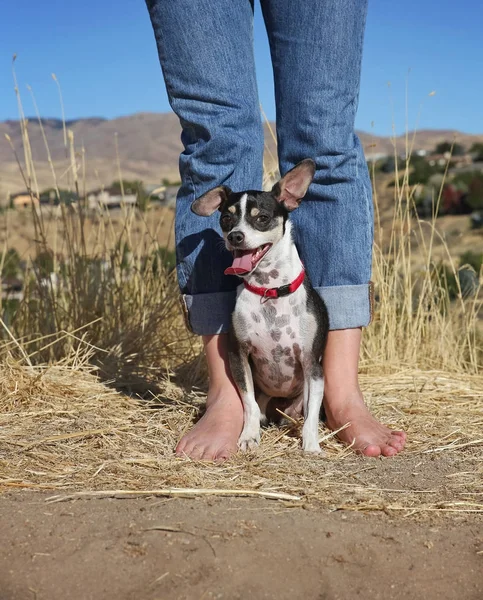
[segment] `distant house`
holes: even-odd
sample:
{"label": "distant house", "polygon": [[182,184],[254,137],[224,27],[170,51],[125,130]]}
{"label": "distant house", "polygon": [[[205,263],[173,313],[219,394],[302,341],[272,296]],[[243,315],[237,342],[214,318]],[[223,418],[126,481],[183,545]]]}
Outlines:
{"label": "distant house", "polygon": [[32,207],[37,208],[39,207],[39,199],[35,196],[27,192],[23,192],[17,194],[11,195],[10,199],[12,207],[19,210],[24,210],[32,208]]}
{"label": "distant house", "polygon": [[89,193],[88,192],[87,199],[88,208],[94,210],[101,208],[105,208],[109,209],[118,208],[124,205],[136,206],[137,202],[137,194],[127,193],[123,195],[119,194],[118,190],[114,190],[107,188],[108,189],[96,190]]}

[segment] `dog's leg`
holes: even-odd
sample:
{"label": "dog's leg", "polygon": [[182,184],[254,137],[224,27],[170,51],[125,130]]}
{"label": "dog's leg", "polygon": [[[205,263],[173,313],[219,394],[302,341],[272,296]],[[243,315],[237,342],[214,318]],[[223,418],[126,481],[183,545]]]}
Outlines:
{"label": "dog's leg", "polygon": [[243,402],[244,412],[244,426],[238,442],[239,447],[243,451],[254,449],[259,445],[260,439],[260,409],[256,401],[252,374],[247,354],[234,339],[232,341],[232,348],[229,353],[229,359],[232,375],[237,386]]}
{"label": "dog's leg", "polygon": [[322,375],[317,373],[314,377],[314,368],[306,369],[304,385],[304,423],[302,431],[302,447],[304,451],[316,453],[321,453],[318,435],[318,428],[321,406],[324,393],[324,379]]}
{"label": "dog's leg", "polygon": [[260,423],[265,426],[268,422],[267,414],[267,408],[270,401],[271,397],[259,390],[256,396],[256,400],[258,405],[260,409]]}

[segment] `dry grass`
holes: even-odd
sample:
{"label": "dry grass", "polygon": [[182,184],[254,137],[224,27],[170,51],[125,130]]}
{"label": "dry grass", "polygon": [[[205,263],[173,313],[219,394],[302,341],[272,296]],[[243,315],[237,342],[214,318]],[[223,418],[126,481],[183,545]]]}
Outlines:
{"label": "dry grass", "polygon": [[[204,463],[175,458],[172,449],[180,436],[191,424],[203,403],[203,396],[195,391],[187,394],[166,379],[163,392],[147,401],[137,401],[107,388],[85,368],[71,367],[29,368],[11,364],[6,366],[0,378],[0,445],[1,491],[18,489],[51,490],[53,499],[92,492],[121,497],[136,492],[171,496],[213,492],[228,495],[246,495],[247,490],[260,495],[285,494],[298,498],[286,502],[337,509],[369,511],[380,510],[400,515],[418,514],[483,512],[483,416],[481,408],[482,377],[410,370],[388,376],[366,375],[361,379],[372,412],[386,423],[409,430],[409,446],[403,456],[388,461],[359,458],[331,437],[324,441],[325,457],[313,457],[301,454],[298,429],[272,427],[264,431],[258,452],[238,456],[224,464]],[[321,438],[331,434],[321,430]]]}
{"label": "dry grass", "polygon": [[[440,276],[433,259],[436,223],[424,223],[411,216],[412,191],[407,184],[395,189],[395,206],[390,227],[377,221],[374,273],[377,295],[375,322],[364,333],[361,383],[372,412],[385,423],[409,431],[409,447],[403,455],[391,460],[363,459],[338,443],[329,431],[321,431],[326,456],[316,458],[301,454],[298,423],[290,429],[269,428],[263,432],[261,447],[257,453],[237,456],[225,464],[198,463],[173,457],[173,449],[180,436],[189,428],[204,402],[201,390],[206,383],[199,342],[184,329],[174,274],[166,266],[154,223],[131,211],[124,211],[121,227],[114,227],[106,214],[90,222],[82,211],[61,210],[54,223],[33,213],[36,251],[53,254],[53,276],[47,284],[39,268],[29,262],[25,298],[16,314],[2,324],[0,392],[0,489],[51,489],[56,496],[95,491],[113,495],[128,492],[193,495],[195,490],[229,494],[287,494],[300,499],[284,501],[349,510],[383,510],[397,515],[483,513],[483,378],[481,374],[481,346],[476,325],[481,305],[478,294],[465,299],[459,287],[457,301],[449,302],[447,281]],[[29,153],[28,133],[25,127],[23,170],[27,187],[35,191],[35,166]],[[82,188],[82,165],[77,165],[73,136],[69,136],[73,187]],[[448,252],[448,265],[458,282],[458,271]],[[113,387],[142,395],[144,399],[115,391]],[[277,169],[267,166],[267,185]],[[414,269],[414,254],[423,268]]]}

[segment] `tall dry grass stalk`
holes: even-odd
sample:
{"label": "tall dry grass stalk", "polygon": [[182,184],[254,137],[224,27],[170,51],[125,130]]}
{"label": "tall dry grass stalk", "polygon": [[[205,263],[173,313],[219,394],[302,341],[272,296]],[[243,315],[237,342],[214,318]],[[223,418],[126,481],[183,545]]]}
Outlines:
{"label": "tall dry grass stalk", "polygon": [[[394,145],[396,167],[393,216],[385,231],[380,219],[376,189],[374,184],[375,224],[375,239],[373,257],[373,278],[375,285],[375,307],[373,324],[364,331],[362,357],[364,367],[380,370],[391,370],[406,367],[429,369],[435,368],[456,372],[467,371],[476,373],[481,369],[482,341],[478,336],[478,320],[481,316],[481,274],[471,274],[478,283],[472,294],[465,294],[462,288],[460,275],[468,266],[459,268],[437,226],[437,217],[443,189],[444,181],[434,202],[433,216],[428,220],[421,219],[416,213],[414,199],[414,186],[408,185],[414,139],[406,150],[406,162],[404,172],[399,174],[397,167],[398,148]],[[435,241],[443,245],[446,256],[443,267],[433,256]],[[456,298],[452,300],[450,292],[450,279],[456,287]]]}
{"label": "tall dry grass stalk", "polygon": [[[375,181],[376,175],[373,163],[372,174],[375,214],[375,239],[373,253],[373,279],[375,290],[373,322],[363,333],[361,368],[378,372],[404,368],[441,369],[456,372],[468,371],[477,373],[481,370],[483,352],[482,339],[478,335],[478,322],[482,311],[481,288],[482,273],[478,274],[479,285],[470,297],[465,297],[460,282],[461,273],[437,227],[437,216],[444,184],[444,179],[434,203],[433,217],[427,221],[420,219],[415,210],[414,187],[408,184],[416,135],[415,131],[411,137],[407,133],[405,148],[397,148],[395,136],[393,142],[396,167],[392,219],[388,224],[381,221]],[[278,177],[277,164],[273,152],[266,155],[264,189],[270,188]],[[442,242],[446,252],[445,269],[434,258],[433,252],[435,240]],[[457,297],[454,301],[450,296],[448,274],[457,287]],[[400,154],[405,156],[405,167],[402,173],[397,169]],[[271,125],[262,111],[275,146],[277,141]]]}
{"label": "tall dry grass stalk", "polygon": [[[172,211],[167,208],[155,211],[156,221],[152,221],[152,214],[124,205],[114,218],[108,210],[89,211],[79,189],[85,188],[84,167],[84,151],[77,152],[73,132],[66,129],[66,164],[62,165],[63,175],[67,174],[80,199],[76,205],[33,208],[31,215],[34,224],[35,250],[28,263],[24,278],[24,294],[19,306],[4,325],[1,355],[14,354],[22,363],[56,363],[73,360],[82,363],[86,358],[97,366],[105,378],[114,380],[117,385],[139,391],[157,381],[173,366],[190,361],[200,353],[197,341],[185,328],[179,300],[176,278],[166,246],[159,242],[159,231],[172,228]],[[19,162],[25,185],[32,198],[38,198],[35,174],[35,166],[30,147],[27,121],[24,116],[20,94],[16,86],[22,129],[24,155],[26,168]],[[38,118],[52,175],[53,188],[59,200],[59,182],[38,111]]]}
{"label": "tall dry grass stalk", "polygon": [[[30,263],[26,273],[24,298],[13,318],[4,328],[3,354],[15,354],[20,361],[56,363],[73,359],[82,362],[82,356],[97,365],[105,376],[124,386],[138,389],[159,379],[163,373],[181,364],[189,364],[200,353],[199,343],[185,328],[179,305],[175,273],[167,266],[166,253],[157,240],[156,232],[172,214],[169,210],[157,212],[157,223],[151,223],[149,214],[124,206],[122,210],[122,228],[116,228],[109,213],[100,211],[96,215],[88,214],[83,199],[74,207],[59,205],[46,217],[42,211],[33,210],[37,255],[43,257],[45,263]],[[387,232],[380,221],[376,203],[376,241],[374,249],[374,278],[376,294],[374,322],[363,334],[362,368],[379,372],[411,367],[477,372],[481,366],[481,349],[476,332],[476,324],[481,304],[475,297],[464,298],[459,282],[457,268],[449,253],[447,262],[458,284],[458,299],[450,302],[447,279],[431,258],[437,232],[435,218],[427,223],[414,216],[412,189],[409,185],[410,153],[408,148],[402,186],[397,171],[392,224]],[[85,188],[85,153],[76,151],[72,132],[66,131],[68,164],[63,171],[69,173],[75,189]],[[26,186],[32,196],[38,193],[26,121],[16,84],[22,128],[25,167],[20,164]],[[264,186],[269,186],[277,174],[276,158],[268,153]],[[53,187],[58,191],[58,181],[45,136],[47,157],[53,173]]]}

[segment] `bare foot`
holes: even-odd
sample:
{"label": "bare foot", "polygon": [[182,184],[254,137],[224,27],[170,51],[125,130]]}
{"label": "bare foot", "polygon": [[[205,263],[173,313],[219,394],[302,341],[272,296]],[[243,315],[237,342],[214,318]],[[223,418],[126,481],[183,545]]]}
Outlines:
{"label": "bare foot", "polygon": [[327,424],[330,429],[334,431],[350,422],[350,426],[338,433],[338,437],[343,443],[352,444],[355,451],[369,457],[386,456],[394,456],[404,448],[406,440],[406,434],[402,431],[395,431],[390,429],[377,421],[370,413],[364,402],[361,392],[354,392],[348,399],[344,398],[340,400],[326,395],[324,402]]}
{"label": "bare foot", "polygon": [[243,425],[243,411],[241,402],[237,392],[229,381],[229,385],[222,389],[209,389],[206,412],[196,424],[179,442],[176,449],[176,455],[180,456],[189,457],[195,460],[226,460],[237,451],[237,444]]}
{"label": "bare foot", "polygon": [[403,449],[406,439],[406,434],[401,431],[393,431],[380,423],[371,415],[364,402],[358,381],[358,366],[361,338],[361,329],[346,329],[330,331],[323,363],[325,379],[325,387],[324,406],[327,423],[330,429],[335,430],[350,422],[352,424],[338,434],[339,440],[352,445],[356,451],[367,456],[376,457],[381,455],[386,456],[394,456]]}
{"label": "bare foot", "polygon": [[176,448],[176,456],[187,457],[197,460],[225,460],[236,452],[238,440],[243,427],[243,406],[238,392],[229,372],[227,353],[228,344],[227,335],[203,336],[210,379],[210,386],[207,397],[205,414],[187,434],[181,439]]}

